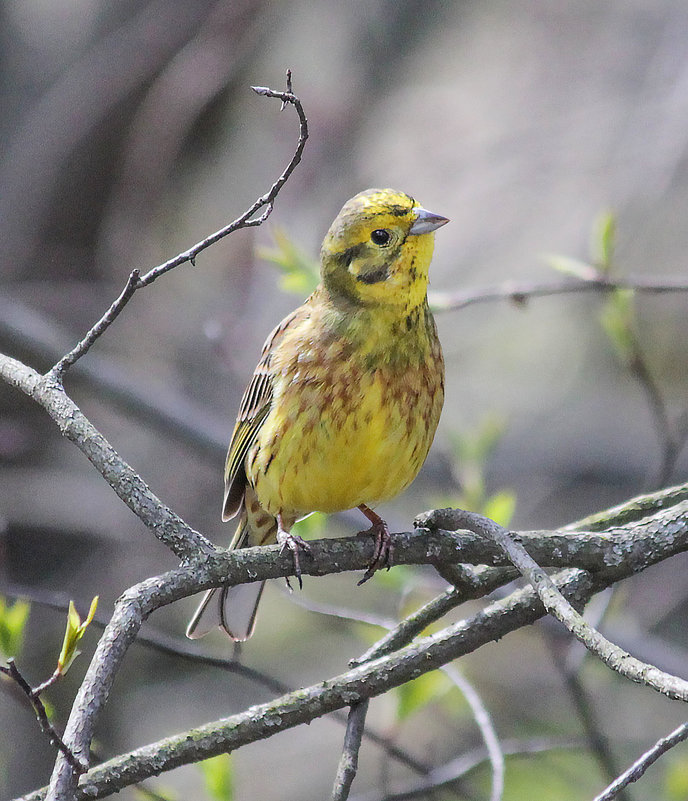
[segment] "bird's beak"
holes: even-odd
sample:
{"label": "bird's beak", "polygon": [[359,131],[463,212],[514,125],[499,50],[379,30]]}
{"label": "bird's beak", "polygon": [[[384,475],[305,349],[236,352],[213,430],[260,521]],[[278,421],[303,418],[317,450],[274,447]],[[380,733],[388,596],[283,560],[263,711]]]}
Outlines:
{"label": "bird's beak", "polygon": [[416,207],[411,211],[416,218],[409,231],[409,235],[418,235],[430,233],[449,222],[448,218],[431,212],[421,207]]}

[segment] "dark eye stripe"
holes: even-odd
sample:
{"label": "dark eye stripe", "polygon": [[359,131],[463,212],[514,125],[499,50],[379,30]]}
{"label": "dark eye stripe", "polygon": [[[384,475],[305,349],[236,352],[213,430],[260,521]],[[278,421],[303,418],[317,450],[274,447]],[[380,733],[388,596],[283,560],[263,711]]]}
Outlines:
{"label": "dark eye stripe", "polygon": [[355,259],[365,251],[365,245],[361,244],[357,244],[341,252],[333,255],[343,266],[348,268]]}
{"label": "dark eye stripe", "polygon": [[389,274],[388,269],[384,267],[375,270],[357,275],[356,280],[366,284],[371,284],[380,282],[386,280]]}

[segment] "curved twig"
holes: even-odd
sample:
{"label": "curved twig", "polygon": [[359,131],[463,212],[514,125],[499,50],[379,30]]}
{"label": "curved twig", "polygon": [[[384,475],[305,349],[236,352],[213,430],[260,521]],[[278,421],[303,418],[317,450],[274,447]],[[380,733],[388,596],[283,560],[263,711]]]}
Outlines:
{"label": "curved twig", "polygon": [[[475,532],[489,537],[500,546],[534,588],[545,607],[555,617],[592,653],[612,669],[634,682],[644,684],[675,700],[688,701],[688,681],[665,672],[654,666],[637,659],[605,638],[602,634],[589,625],[570,603],[564,597],[541,566],[535,561],[521,543],[519,534],[509,531],[488,518],[474,513],[464,512],[462,525]],[[672,537],[674,521],[670,516],[661,523]],[[428,515],[426,525],[432,525],[432,515]]]}
{"label": "curved twig", "polygon": [[[53,382],[61,383],[66,371],[84,355],[120,314],[136,291],[149,285],[162,275],[189,261],[193,266],[197,257],[200,253],[223,238],[240,229],[259,226],[268,218],[273,209],[275,199],[301,159],[308,136],[308,122],[300,100],[291,90],[291,73],[287,70],[287,91],[278,91],[263,87],[252,87],[253,91],[262,96],[281,99],[283,107],[287,104],[293,105],[299,117],[299,135],[295,151],[289,162],[267,193],[261,196],[235,220],[171,259],[151,269],[141,276],[137,269],[131,273],[121,294],[104,315],[100,318],[79,343],[53,366],[47,375]],[[262,210],[261,215],[255,217]]]}

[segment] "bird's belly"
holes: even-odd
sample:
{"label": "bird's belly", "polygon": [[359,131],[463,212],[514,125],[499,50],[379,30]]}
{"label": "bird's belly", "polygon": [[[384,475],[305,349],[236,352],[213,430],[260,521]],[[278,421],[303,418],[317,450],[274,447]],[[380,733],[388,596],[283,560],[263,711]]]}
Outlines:
{"label": "bird's belly", "polygon": [[301,386],[292,403],[286,394],[269,415],[247,461],[247,476],[253,485],[262,506],[272,514],[320,511],[328,513],[349,509],[364,503],[372,505],[393,497],[411,483],[426,458],[437,424],[442,403],[441,388],[400,377],[396,384],[387,377],[374,373],[364,375],[360,381],[347,384],[315,387]]}

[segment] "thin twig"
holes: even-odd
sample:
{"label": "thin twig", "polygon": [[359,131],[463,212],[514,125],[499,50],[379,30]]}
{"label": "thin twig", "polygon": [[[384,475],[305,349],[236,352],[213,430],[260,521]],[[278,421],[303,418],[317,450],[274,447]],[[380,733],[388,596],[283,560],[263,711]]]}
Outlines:
{"label": "thin twig", "polygon": [[654,746],[645,753],[599,795],[595,797],[594,801],[610,801],[616,797],[622,789],[641,778],[649,767],[671,748],[688,739],[688,722],[680,726],[667,736],[657,741]]}
{"label": "thin twig", "polygon": [[[253,86],[251,90],[262,96],[279,99],[284,103],[293,105],[298,115],[300,124],[298,141],[294,154],[285,168],[266,194],[258,198],[247,210],[231,223],[207,237],[179,255],[152,269],[140,278],[139,287],[147,286],[163,274],[185,262],[195,263],[196,257],[203,251],[221,239],[239,229],[259,226],[268,218],[273,208],[274,201],[287,180],[300,162],[308,136],[308,122],[300,100],[297,96],[288,91],[279,91],[264,87]],[[262,209],[262,214],[258,217],[254,216]]]}
{"label": "thin twig", "polygon": [[[483,747],[472,750],[449,762],[433,769],[423,781],[395,792],[383,793],[371,792],[353,797],[349,801],[409,801],[420,798],[424,801],[433,790],[455,790],[458,782],[484,765],[489,759],[486,749]],[[504,756],[530,756],[555,750],[579,748],[581,743],[569,741],[558,741],[542,738],[535,738],[531,740],[509,739],[502,742]]]}
{"label": "thin twig", "polygon": [[126,284],[120,295],[96,324],[92,327],[84,338],[68,353],[59,360],[51,369],[48,374],[51,379],[61,384],[66,370],[85,354],[96,341],[101,336],[120,314],[138,287],[139,277],[139,270],[133,270],[130,274]]}
{"label": "thin twig", "polygon": [[44,705],[40,697],[40,693],[54,682],[54,678],[33,689],[16,666],[14,659],[10,658],[7,661],[7,667],[0,665],[0,671],[12,679],[25,695],[33,708],[41,729],[48,739],[63,755],[73,770],[79,775],[88,770],[88,764],[79,760],[64,742],[51,723]]}
{"label": "thin twig", "polygon": [[[562,676],[570,698],[585,733],[590,754],[598,763],[604,775],[610,780],[617,776],[619,772],[609,741],[602,729],[589,695],[580,678],[578,669],[570,669],[567,664],[563,649],[559,648],[555,639],[560,637],[560,628],[558,633],[550,637],[551,653],[555,664]],[[622,794],[621,801],[632,801],[628,796]],[[586,655],[586,650],[580,649]]]}
{"label": "thin twig", "polygon": [[468,703],[486,748],[492,771],[492,781],[490,801],[500,801],[503,795],[504,787],[505,762],[503,749],[495,730],[491,717],[480,696],[472,685],[454,665],[444,665],[442,670],[458,688]]}
{"label": "thin twig", "polygon": [[648,294],[657,294],[688,291],[688,282],[683,279],[663,278],[659,280],[644,276],[634,277],[611,277],[596,272],[591,280],[569,279],[557,281],[507,281],[497,285],[447,292],[431,292],[428,297],[432,309],[437,312],[454,311],[476,304],[504,300],[520,305],[533,298],[592,291],[609,292],[619,289],[629,289]]}
{"label": "thin twig", "polygon": [[333,787],[332,801],[344,801],[348,799],[352,783],[356,775],[358,767],[358,756],[364,732],[365,722],[369,704],[368,699],[351,705],[349,711],[343,749]]}
{"label": "thin twig", "polygon": [[[82,357],[114,321],[123,310],[135,292],[153,283],[158,277],[187,262],[195,266],[195,260],[200,253],[226,236],[240,229],[259,226],[266,221],[273,209],[276,197],[300,161],[308,136],[308,123],[300,99],[291,92],[291,72],[287,70],[287,91],[278,91],[263,87],[252,87],[253,91],[262,96],[280,99],[284,105],[289,104],[293,105],[299,117],[299,134],[296,149],[288,164],[266,194],[262,195],[242,214],[232,222],[197,243],[190,248],[142,275],[136,269],[131,273],[126,284],[119,297],[73,349],[55,364],[47,375],[56,383],[61,383],[67,370]],[[263,210],[258,217],[254,216]]]}
{"label": "thin twig", "polygon": [[[196,644],[186,639],[181,639],[149,626],[139,631],[133,644],[201,666],[216,668],[242,677],[277,694],[292,692],[293,688],[266,673],[237,661],[209,654],[199,651]],[[14,599],[22,598],[43,607],[63,612],[68,611],[69,601],[66,595],[32,587],[12,585],[0,588],[0,595]],[[365,731],[364,737],[385,752],[388,756],[415,773],[421,775],[425,775],[431,770],[430,766],[418,760],[397,745],[388,737],[369,727]],[[104,629],[108,622],[98,611],[91,624],[95,628]],[[347,725],[347,715],[336,710],[331,716],[340,724]]]}

